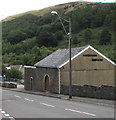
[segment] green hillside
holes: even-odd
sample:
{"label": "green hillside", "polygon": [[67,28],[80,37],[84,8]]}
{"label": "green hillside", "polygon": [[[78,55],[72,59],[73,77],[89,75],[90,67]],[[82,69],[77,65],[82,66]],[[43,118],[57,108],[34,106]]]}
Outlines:
{"label": "green hillside", "polygon": [[[114,3],[105,4],[99,3],[76,2],[75,2],[71,3],[65,4],[54,6],[37,11],[31,11],[18,15],[8,18],[3,21],[3,63],[8,64],[15,64],[32,65],[34,64],[45,57],[50,54],[54,51],[60,48],[68,48],[68,37],[64,32],[61,24],[57,16],[51,15],[51,10],[56,10],[62,18],[63,18],[68,20],[69,16],[71,17],[72,21],[72,47],[82,46],[87,45],[91,45],[115,62],[116,62],[116,58],[114,57],[115,49],[115,40],[116,28],[115,24],[116,20],[115,15],[116,17],[116,4]],[[64,24],[67,31],[68,31],[68,23],[64,21],[63,22]]]}

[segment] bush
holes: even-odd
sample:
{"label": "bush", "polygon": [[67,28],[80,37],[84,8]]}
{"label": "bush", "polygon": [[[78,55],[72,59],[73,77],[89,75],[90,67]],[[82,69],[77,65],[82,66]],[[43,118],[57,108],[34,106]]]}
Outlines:
{"label": "bush", "polygon": [[12,68],[6,71],[6,77],[9,78],[13,78],[22,79],[23,77],[22,73],[17,69],[16,68]]}

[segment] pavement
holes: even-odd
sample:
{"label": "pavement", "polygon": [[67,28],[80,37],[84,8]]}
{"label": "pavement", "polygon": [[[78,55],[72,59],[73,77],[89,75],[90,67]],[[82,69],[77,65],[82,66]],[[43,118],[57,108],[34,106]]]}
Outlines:
{"label": "pavement", "polygon": [[57,94],[49,92],[40,92],[36,91],[38,92],[32,91],[30,91],[24,90],[24,86],[22,85],[18,85],[18,87],[16,88],[6,88],[2,87],[2,89],[14,91],[26,93],[35,95],[39,95],[51,97],[62,99],[76,102],[80,102],[92,104],[102,105],[103,106],[114,107],[116,101],[111,100],[99,99],[92,98],[78,97],[72,96],[72,100],[71,98],[70,100],[68,95]]}

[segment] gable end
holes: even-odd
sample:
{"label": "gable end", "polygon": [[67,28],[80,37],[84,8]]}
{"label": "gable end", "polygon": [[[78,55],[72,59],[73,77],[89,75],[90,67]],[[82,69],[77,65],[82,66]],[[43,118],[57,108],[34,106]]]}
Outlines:
{"label": "gable end", "polygon": [[[91,46],[90,45],[84,49],[80,52],[71,58],[71,60],[72,60],[77,57],[84,52],[90,48],[91,49],[101,56],[105,59],[112,64],[116,66],[116,64],[108,58],[98,51]],[[61,68],[68,63],[69,63],[69,60],[66,61],[66,62],[59,66],[59,68]]]}

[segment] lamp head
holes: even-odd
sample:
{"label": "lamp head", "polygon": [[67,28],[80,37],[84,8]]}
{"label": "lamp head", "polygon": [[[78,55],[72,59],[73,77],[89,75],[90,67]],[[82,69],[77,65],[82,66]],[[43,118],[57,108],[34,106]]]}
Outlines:
{"label": "lamp head", "polygon": [[51,13],[52,15],[56,15],[59,14],[55,11],[52,11]]}

